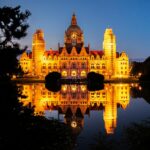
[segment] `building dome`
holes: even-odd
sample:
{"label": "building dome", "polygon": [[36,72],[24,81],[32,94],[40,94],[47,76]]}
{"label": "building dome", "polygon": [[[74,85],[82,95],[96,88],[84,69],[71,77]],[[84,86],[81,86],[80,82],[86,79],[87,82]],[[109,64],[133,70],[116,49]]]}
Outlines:
{"label": "building dome", "polygon": [[79,26],[77,25],[71,25],[67,28],[66,33],[67,34],[71,34],[69,33],[75,32],[79,34],[82,34],[83,33]]}
{"label": "building dome", "polygon": [[77,22],[75,14],[73,14],[71,22],[71,25],[67,28],[66,33],[68,35],[72,33],[72,32],[76,32],[78,34],[83,34],[82,30],[81,29],[77,24]]}

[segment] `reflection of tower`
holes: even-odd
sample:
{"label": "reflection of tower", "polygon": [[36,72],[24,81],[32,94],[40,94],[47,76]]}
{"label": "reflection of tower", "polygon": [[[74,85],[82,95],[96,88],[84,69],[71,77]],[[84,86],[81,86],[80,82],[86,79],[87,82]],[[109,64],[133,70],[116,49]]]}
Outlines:
{"label": "reflection of tower", "polygon": [[80,134],[81,131],[83,127],[84,123],[84,116],[83,115],[85,114],[82,114],[81,109],[78,107],[76,110],[76,112],[72,112],[71,108],[69,106],[65,114],[65,123],[72,127],[73,133],[76,135]]}
{"label": "reflection of tower", "polygon": [[106,29],[104,35],[103,47],[105,56],[106,58],[107,63],[106,67],[107,65],[107,70],[109,75],[114,75],[115,64],[116,54],[116,38],[112,30],[113,29]]}
{"label": "reflection of tower", "polygon": [[105,125],[105,127],[107,134],[113,134],[114,132],[115,127],[116,129],[117,119],[117,101],[115,97],[115,92],[117,91],[115,91],[113,86],[110,86],[107,92],[107,104],[105,106],[103,117]]}
{"label": "reflection of tower", "polygon": [[42,59],[43,53],[44,55],[45,47],[44,34],[42,30],[37,30],[34,34],[33,36],[32,43],[33,60],[33,62],[34,75],[40,75],[41,71],[41,68],[42,64],[41,66]]}

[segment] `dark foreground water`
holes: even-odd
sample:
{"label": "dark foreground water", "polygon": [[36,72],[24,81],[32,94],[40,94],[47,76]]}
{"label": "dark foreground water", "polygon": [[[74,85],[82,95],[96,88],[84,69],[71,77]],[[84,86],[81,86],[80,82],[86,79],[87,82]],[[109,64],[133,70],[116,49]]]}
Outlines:
{"label": "dark foreground water", "polygon": [[144,92],[142,87],[137,84],[105,84],[103,89],[96,91],[88,91],[86,85],[62,85],[60,91],[56,92],[49,91],[46,89],[44,84],[37,83],[35,84],[27,84],[21,85],[22,90],[24,95],[28,97],[20,99],[25,106],[29,103],[35,106],[35,114],[43,115],[50,119],[58,119],[72,127],[74,135],[77,137],[76,145],[75,149],[79,150],[82,149],[91,149],[91,146],[97,144],[101,135],[105,135],[118,139],[120,138],[124,129],[134,122],[135,123],[139,123],[143,120],[149,119],[150,115],[150,97],[149,92]]}

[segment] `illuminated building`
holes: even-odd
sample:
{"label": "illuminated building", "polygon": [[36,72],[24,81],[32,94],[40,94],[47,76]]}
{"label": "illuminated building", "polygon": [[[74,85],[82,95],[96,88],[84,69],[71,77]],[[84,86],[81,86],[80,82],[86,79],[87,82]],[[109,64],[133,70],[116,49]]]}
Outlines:
{"label": "illuminated building", "polygon": [[38,83],[34,84],[22,85],[22,93],[28,97],[24,98],[19,99],[24,105],[28,105],[30,103],[34,106],[35,112],[35,114],[42,115],[44,115],[45,111],[48,110],[50,111],[57,110],[59,113],[64,114],[64,122],[68,124],[74,128],[76,132],[84,126],[84,115],[88,113],[90,118],[90,113],[92,110],[103,111],[103,117],[105,128],[107,134],[111,134],[115,132],[114,131],[117,125],[117,107],[122,107],[124,110],[128,106],[130,98],[129,95],[130,91],[130,87],[129,84],[105,84],[104,89],[96,91],[88,91],[86,85],[62,85],[61,89],[59,92],[55,92],[49,91],[45,88],[45,84]]}
{"label": "illuminated building", "polygon": [[86,47],[84,44],[84,37],[83,32],[79,26],[78,27],[77,20],[75,14],[73,14],[71,24],[65,32],[64,39],[64,45],[62,48],[59,44],[58,50],[46,50],[45,46],[46,44],[43,31],[39,29],[34,33],[32,41],[32,53],[26,53],[26,52],[22,55],[20,59],[20,63],[24,71],[29,76],[31,76],[43,78],[50,72],[56,71],[61,73],[63,78],[85,78],[88,72],[92,72],[93,71],[104,75],[106,79],[115,78],[129,78],[129,59],[125,51],[120,54],[116,51],[116,38],[111,28],[106,29],[104,35],[103,46],[103,50],[91,50],[89,45]]}

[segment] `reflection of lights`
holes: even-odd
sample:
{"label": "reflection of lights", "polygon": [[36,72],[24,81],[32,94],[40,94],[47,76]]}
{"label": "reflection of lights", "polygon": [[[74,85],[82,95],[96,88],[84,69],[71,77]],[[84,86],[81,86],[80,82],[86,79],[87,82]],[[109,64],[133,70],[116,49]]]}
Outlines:
{"label": "reflection of lights", "polygon": [[86,90],[86,86],[85,85],[81,85],[81,90],[84,92]]}
{"label": "reflection of lights", "polygon": [[139,86],[139,90],[142,90],[142,88],[143,87]]}
{"label": "reflection of lights", "polygon": [[72,91],[76,91],[76,85],[72,85],[71,87]]}
{"label": "reflection of lights", "polygon": [[67,90],[67,85],[62,85],[62,90],[65,91]]}
{"label": "reflection of lights", "polygon": [[139,78],[142,74],[141,71],[140,73],[138,73]]}
{"label": "reflection of lights", "polygon": [[72,121],[71,123],[71,127],[74,128],[78,127],[77,126],[77,122],[76,121]]}

